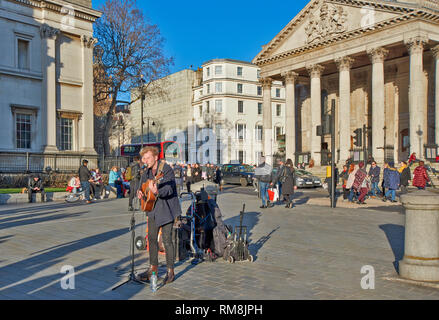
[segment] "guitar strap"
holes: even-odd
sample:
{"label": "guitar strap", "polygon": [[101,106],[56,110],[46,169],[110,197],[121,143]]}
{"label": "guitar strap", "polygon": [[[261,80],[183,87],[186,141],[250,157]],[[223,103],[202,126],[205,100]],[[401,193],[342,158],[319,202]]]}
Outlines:
{"label": "guitar strap", "polygon": [[157,175],[155,176],[161,175],[159,174],[163,173],[163,171],[165,163],[164,161],[161,161],[158,168]]}

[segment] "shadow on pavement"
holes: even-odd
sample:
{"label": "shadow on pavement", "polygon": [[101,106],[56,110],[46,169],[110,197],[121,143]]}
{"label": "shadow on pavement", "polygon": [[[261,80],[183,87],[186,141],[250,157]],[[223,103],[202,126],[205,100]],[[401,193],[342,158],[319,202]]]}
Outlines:
{"label": "shadow on pavement", "polygon": [[[128,228],[121,228],[81,239],[76,241],[72,241],[52,248],[45,249],[26,259],[4,266],[0,268],[0,274],[6,275],[11,274],[9,277],[0,277],[0,293],[7,295],[9,291],[17,294],[17,289],[25,295],[33,291],[37,291],[41,288],[47,286],[55,286],[62,291],[57,283],[50,285],[50,282],[61,278],[63,275],[59,273],[58,267],[56,267],[54,274],[50,276],[45,276],[25,282],[20,282],[25,279],[31,277],[36,274],[47,270],[64,261],[68,264],[69,254],[95,245],[100,244],[126,234],[129,232]],[[115,277],[114,283],[120,280]],[[130,261],[129,255],[125,260]],[[73,266],[76,271],[78,267]],[[95,263],[99,262],[95,260]]]}
{"label": "shadow on pavement", "polygon": [[399,274],[399,261],[403,259],[404,253],[405,229],[405,227],[399,225],[389,224],[379,226],[385,233],[393,252],[395,259],[393,263],[395,269]]}
{"label": "shadow on pavement", "polygon": [[250,252],[253,256],[255,262],[257,259],[257,254],[258,252],[263,246],[271,237],[280,227],[279,225],[278,227],[272,230],[271,232],[257,240],[255,243],[251,243],[249,246],[249,250]]}
{"label": "shadow on pavement", "polygon": [[[22,220],[21,221],[22,217],[17,217],[5,219],[0,221],[0,230],[10,228],[46,222],[62,219],[81,216],[90,212],[88,211],[83,211],[75,213],[67,214],[58,214],[54,215],[46,216],[39,218],[30,219]],[[24,217],[35,217],[43,215],[48,215],[57,211],[52,212],[48,212],[31,214]],[[7,220],[9,222],[3,222]],[[14,221],[19,220],[20,221]]]}
{"label": "shadow on pavement", "polygon": [[7,235],[9,236],[4,236],[0,237],[0,244],[1,244],[8,241],[8,239],[12,238],[14,236],[12,235]]}

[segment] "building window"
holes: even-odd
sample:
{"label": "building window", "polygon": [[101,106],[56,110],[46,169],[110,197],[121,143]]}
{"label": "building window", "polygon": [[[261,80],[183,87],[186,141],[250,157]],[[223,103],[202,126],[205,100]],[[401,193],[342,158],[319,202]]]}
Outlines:
{"label": "building window", "polygon": [[73,150],[73,119],[61,118],[59,122],[59,146],[58,146],[61,151]]}
{"label": "building window", "polygon": [[206,101],[206,111],[209,115],[210,111],[210,101]]}
{"label": "building window", "polygon": [[237,93],[243,93],[243,84],[238,83],[237,86]]}
{"label": "building window", "polygon": [[281,91],[280,88],[276,88],[276,97],[279,98],[280,98],[281,94],[280,96]]}
{"label": "building window", "polygon": [[215,131],[216,136],[217,140],[220,140],[221,139],[222,125],[220,124],[216,124]]}
{"label": "building window", "polygon": [[216,86],[216,93],[222,93],[222,84],[223,83],[219,82],[215,84]]}
{"label": "building window", "polygon": [[222,75],[222,66],[215,66],[215,75]]}
{"label": "building window", "polygon": [[261,125],[257,125],[256,128],[256,141],[260,141],[259,142],[263,140],[263,126]]}
{"label": "building window", "polygon": [[203,108],[201,104],[199,107],[199,116],[202,117],[203,112]]}
{"label": "building window", "polygon": [[243,67],[237,67],[237,76],[242,76],[243,74]]}
{"label": "building window", "polygon": [[210,67],[209,67],[206,69],[207,73],[207,77],[210,77]]}
{"label": "building window", "polygon": [[21,149],[31,149],[31,128],[32,130],[31,123],[32,119],[31,115],[27,114],[23,114],[17,113],[16,116],[16,148]]}
{"label": "building window", "polygon": [[262,96],[262,88],[263,87],[259,86],[257,88],[257,94],[258,96]]}
{"label": "building window", "polygon": [[258,103],[258,115],[262,115],[263,113],[263,103]]}
{"label": "building window", "polygon": [[245,162],[245,151],[241,150],[239,150],[238,153],[238,159],[240,164],[244,164]]}
{"label": "building window", "polygon": [[281,115],[281,106],[282,105],[278,104],[276,106],[276,116],[280,117]]}
{"label": "building window", "polygon": [[244,101],[238,101],[238,113],[243,114],[244,112]]}
{"label": "building window", "polygon": [[280,127],[275,127],[275,141],[278,141],[279,136],[282,135],[282,128]]}
{"label": "building window", "polygon": [[260,160],[262,157],[263,153],[259,151],[260,152],[256,152],[255,154],[256,158],[256,161],[257,165],[260,165]]}
{"label": "building window", "polygon": [[247,137],[245,137],[246,125],[244,124],[237,124],[236,128],[237,134],[237,139],[242,140],[243,140]]}
{"label": "building window", "polygon": [[260,79],[260,70],[257,70],[257,78]]}
{"label": "building window", "polygon": [[18,68],[21,69],[29,69],[29,41],[21,39],[18,39],[17,43],[18,61]]}
{"label": "building window", "polygon": [[215,103],[215,112],[218,113],[222,113],[222,100],[216,100]]}
{"label": "building window", "polygon": [[207,84],[207,94],[210,94],[210,84]]}

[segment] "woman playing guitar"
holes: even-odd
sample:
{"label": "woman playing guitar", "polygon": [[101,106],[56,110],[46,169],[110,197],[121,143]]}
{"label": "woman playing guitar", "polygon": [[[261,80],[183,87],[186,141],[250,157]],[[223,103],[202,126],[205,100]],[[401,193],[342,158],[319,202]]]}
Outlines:
{"label": "woman playing guitar", "polygon": [[146,169],[142,175],[140,183],[141,187],[137,193],[138,198],[142,201],[142,208],[148,215],[148,234],[150,263],[150,267],[146,273],[139,275],[141,281],[149,281],[153,271],[158,275],[158,232],[161,227],[162,229],[163,242],[166,252],[167,274],[164,280],[164,284],[171,283],[174,279],[174,249],[172,239],[173,224],[175,219],[181,215],[181,209],[178,197],[174,173],[173,169],[162,160],[158,160],[159,152],[157,148],[149,146],[142,149],[140,155],[142,158],[142,162],[146,165]]}

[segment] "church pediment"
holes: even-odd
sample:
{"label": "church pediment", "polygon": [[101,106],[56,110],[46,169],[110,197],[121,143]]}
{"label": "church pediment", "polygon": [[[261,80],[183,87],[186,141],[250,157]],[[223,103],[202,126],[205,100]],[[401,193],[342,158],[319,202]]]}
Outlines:
{"label": "church pediment", "polygon": [[364,32],[372,31],[374,27],[385,21],[392,21],[406,15],[415,10],[415,8],[395,2],[383,1],[379,2],[375,1],[326,0],[313,0],[267,45],[263,47],[263,49],[253,61],[255,63],[261,60],[268,59],[296,49],[315,45],[321,42],[339,38],[345,34],[347,35],[355,31]]}

